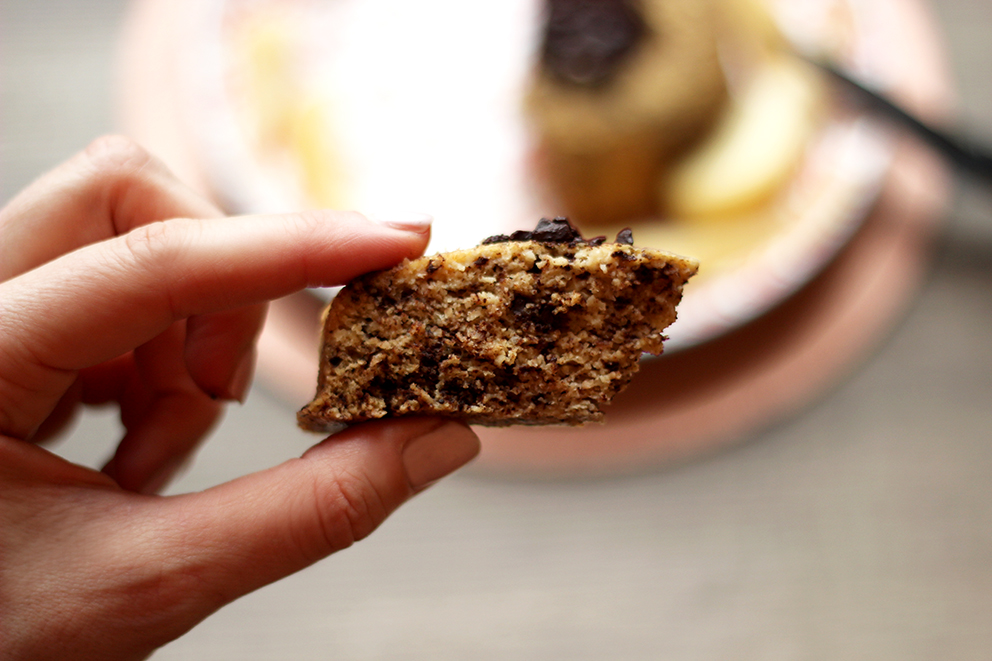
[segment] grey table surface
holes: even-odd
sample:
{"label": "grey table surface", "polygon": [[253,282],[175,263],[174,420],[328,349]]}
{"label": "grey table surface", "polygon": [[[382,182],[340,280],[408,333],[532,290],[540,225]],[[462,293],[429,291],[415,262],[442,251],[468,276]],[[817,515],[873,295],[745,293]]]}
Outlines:
{"label": "grey table surface", "polygon": [[[156,654],[155,659],[879,659],[987,659],[992,657],[992,294],[992,192],[964,182],[956,192],[924,289],[884,345],[848,379],[804,411],[717,455],[657,473],[608,480],[547,482],[485,478],[468,471],[418,497],[363,543],[228,607]],[[5,201],[34,177],[117,125],[113,103],[115,43],[126,3],[121,0],[4,0],[0,5],[0,199]],[[313,439],[294,429],[291,408],[258,387],[243,406],[232,410],[172,491],[195,490],[298,455]],[[985,0],[941,0],[933,7],[944,31],[960,93],[961,126],[992,139],[992,5]],[[57,451],[74,460],[93,465],[105,458],[120,432],[112,411],[88,414]]]}

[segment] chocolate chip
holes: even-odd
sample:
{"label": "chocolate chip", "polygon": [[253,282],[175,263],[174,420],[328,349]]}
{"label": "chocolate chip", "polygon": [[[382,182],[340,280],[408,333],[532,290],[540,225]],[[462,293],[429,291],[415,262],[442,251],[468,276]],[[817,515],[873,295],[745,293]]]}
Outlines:
{"label": "chocolate chip", "polygon": [[530,301],[526,297],[520,296],[514,296],[510,304],[510,310],[514,316],[523,316]]}
{"label": "chocolate chip", "polygon": [[624,228],[617,234],[615,242],[619,244],[632,245],[634,244],[632,230],[629,228]]}
{"label": "chocolate chip", "polygon": [[456,401],[462,408],[466,408],[481,401],[486,389],[475,381],[448,380],[440,384],[439,390],[445,396]]}
{"label": "chocolate chip", "polygon": [[518,242],[534,240],[533,237],[533,232],[525,230],[517,230],[510,235],[509,239],[512,241]]}
{"label": "chocolate chip", "polygon": [[641,266],[635,270],[634,275],[638,282],[643,285],[648,285],[653,283],[656,276],[654,270],[646,266]]}
{"label": "chocolate chip", "polygon": [[542,218],[535,229],[531,234],[532,240],[549,243],[568,243],[574,240],[582,240],[581,235],[566,217],[556,217],[552,219]]}
{"label": "chocolate chip", "polygon": [[653,269],[645,265],[636,268],[634,272],[634,276],[639,283],[643,285],[649,285],[661,280],[666,280],[668,285],[673,281],[676,274],[676,268],[667,263],[662,269]]}
{"label": "chocolate chip", "polygon": [[567,244],[574,246],[583,245],[595,246],[602,245],[606,240],[606,236],[598,236],[587,240],[583,238],[581,234],[566,217],[556,217],[552,219],[543,218],[539,221],[536,228],[532,231],[524,230],[518,230],[509,235],[494,235],[483,240],[481,244],[486,245],[514,241],[535,241],[544,243]]}
{"label": "chocolate chip", "polygon": [[368,386],[368,391],[382,397],[388,401],[389,397],[394,394],[399,388],[399,384],[387,374],[378,374],[373,377]]}
{"label": "chocolate chip", "polygon": [[565,314],[556,314],[557,306],[550,302],[529,297],[525,295],[516,294],[510,304],[510,311],[517,319],[526,323],[531,323],[538,331],[549,331],[561,328],[566,324],[567,319]]}

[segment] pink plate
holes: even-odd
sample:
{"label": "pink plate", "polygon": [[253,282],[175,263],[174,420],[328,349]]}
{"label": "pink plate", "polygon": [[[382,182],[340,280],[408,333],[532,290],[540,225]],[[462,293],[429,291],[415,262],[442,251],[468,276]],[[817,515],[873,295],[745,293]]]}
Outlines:
{"label": "pink plate", "polygon": [[[733,440],[802,405],[848,371],[885,332],[913,293],[926,262],[931,226],[946,196],[945,175],[939,163],[913,145],[878,136],[860,117],[838,117],[819,134],[821,147],[809,149],[818,176],[797,208],[796,221],[724,273],[712,274],[687,291],[668,356],[643,363],[642,373],[609,410],[607,424],[573,429],[551,428],[480,430],[486,446],[479,465],[482,469],[538,474],[592,474],[639,469],[703,451]],[[238,131],[221,33],[233,11],[267,3],[141,0],[135,4],[122,45],[122,108],[128,130],[188,181],[239,210],[252,212],[306,205],[292,176],[253,153]],[[945,112],[951,103],[945,66],[933,24],[919,2],[908,0],[850,0],[861,18],[853,43],[854,60],[915,111],[931,116]],[[459,169],[447,162],[460,146],[449,144],[439,161],[421,166],[444,168],[443,187],[419,181],[404,190],[424,188],[423,208],[436,210],[436,249],[472,244],[511,225],[532,224],[537,208],[514,174],[525,146],[513,140],[494,140],[512,146],[497,161],[485,187],[452,178]],[[275,303],[260,343],[259,376],[292,407],[300,406],[312,396],[316,371],[318,316],[322,301],[305,292]],[[498,110],[479,114],[505,137],[520,129],[505,100],[515,94],[526,72],[527,42],[513,43],[518,52],[490,103]],[[522,24],[533,34],[535,0],[514,0],[490,17],[496,30]],[[479,199],[509,199],[489,217],[465,228],[461,206]],[[397,201],[368,195],[343,206],[371,209],[395,207]],[[475,186],[465,198],[448,194],[454,185]],[[381,0],[350,0],[354,13]],[[420,100],[400,97],[389,102],[409,105]],[[422,126],[431,113],[415,114]]]}

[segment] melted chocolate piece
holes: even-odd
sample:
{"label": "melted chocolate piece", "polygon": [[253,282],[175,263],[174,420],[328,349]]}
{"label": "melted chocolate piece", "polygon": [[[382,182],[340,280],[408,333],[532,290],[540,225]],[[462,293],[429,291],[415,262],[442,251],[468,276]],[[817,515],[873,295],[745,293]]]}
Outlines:
{"label": "melted chocolate piece", "polygon": [[581,235],[566,217],[557,217],[553,219],[541,218],[534,231],[522,230],[516,231],[509,235],[497,235],[489,237],[482,242],[483,245],[506,242],[537,241],[547,243],[579,243],[584,241]]}
{"label": "melted chocolate piece", "polygon": [[562,82],[587,87],[600,87],[612,80],[623,61],[649,31],[642,17],[638,0],[546,0],[547,18],[541,53],[541,59],[544,69]]}
{"label": "melted chocolate piece", "polygon": [[623,228],[617,235],[615,242],[619,244],[633,245],[633,236],[631,228]]}
{"label": "melted chocolate piece", "polygon": [[[482,245],[511,242],[535,241],[545,243],[563,243],[573,245],[580,245],[599,246],[606,242],[606,236],[598,236],[585,240],[579,232],[566,217],[556,217],[552,219],[542,217],[534,231],[518,230],[509,235],[494,235],[483,240]],[[633,237],[630,229],[626,228],[618,233],[615,242],[619,244],[633,245]]]}
{"label": "melted chocolate piece", "polygon": [[532,324],[538,332],[547,332],[563,328],[567,320],[567,314],[558,314],[555,304],[539,299],[517,294],[510,303],[509,310],[516,319]]}

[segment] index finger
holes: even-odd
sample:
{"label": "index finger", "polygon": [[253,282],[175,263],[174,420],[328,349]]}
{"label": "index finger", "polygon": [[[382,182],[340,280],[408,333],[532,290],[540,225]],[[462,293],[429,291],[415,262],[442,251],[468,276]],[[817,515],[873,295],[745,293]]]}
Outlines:
{"label": "index finger", "polygon": [[183,184],[156,158],[126,137],[110,135],[96,139],[84,150],[40,177],[17,195],[0,211],[0,235],[5,238],[0,244],[0,280],[6,280],[77,248],[125,233],[142,224],[170,218],[215,218],[223,215],[215,205]]}
{"label": "index finger", "polygon": [[[160,160],[126,137],[111,135],[96,139],[84,150],[37,179],[0,211],[0,281],[17,276],[76,249],[126,233],[144,224],[172,218],[215,218],[223,215],[217,207],[178,180]],[[222,399],[240,399],[247,384],[252,348],[265,318],[265,306],[259,305],[198,318],[188,325],[187,362],[191,376],[203,392]]]}
{"label": "index finger", "polygon": [[111,359],[150,340],[177,320],[246,306],[281,297],[305,287],[339,285],[363,273],[386,268],[422,252],[428,240],[428,222],[414,223],[405,229],[371,221],[355,212],[312,211],[296,214],[218,219],[203,222],[179,218],[145,225],[122,236],[85,247],[0,284],[0,354],[8,358],[0,367],[0,431],[16,436],[31,432],[57,400],[66,374]]}

